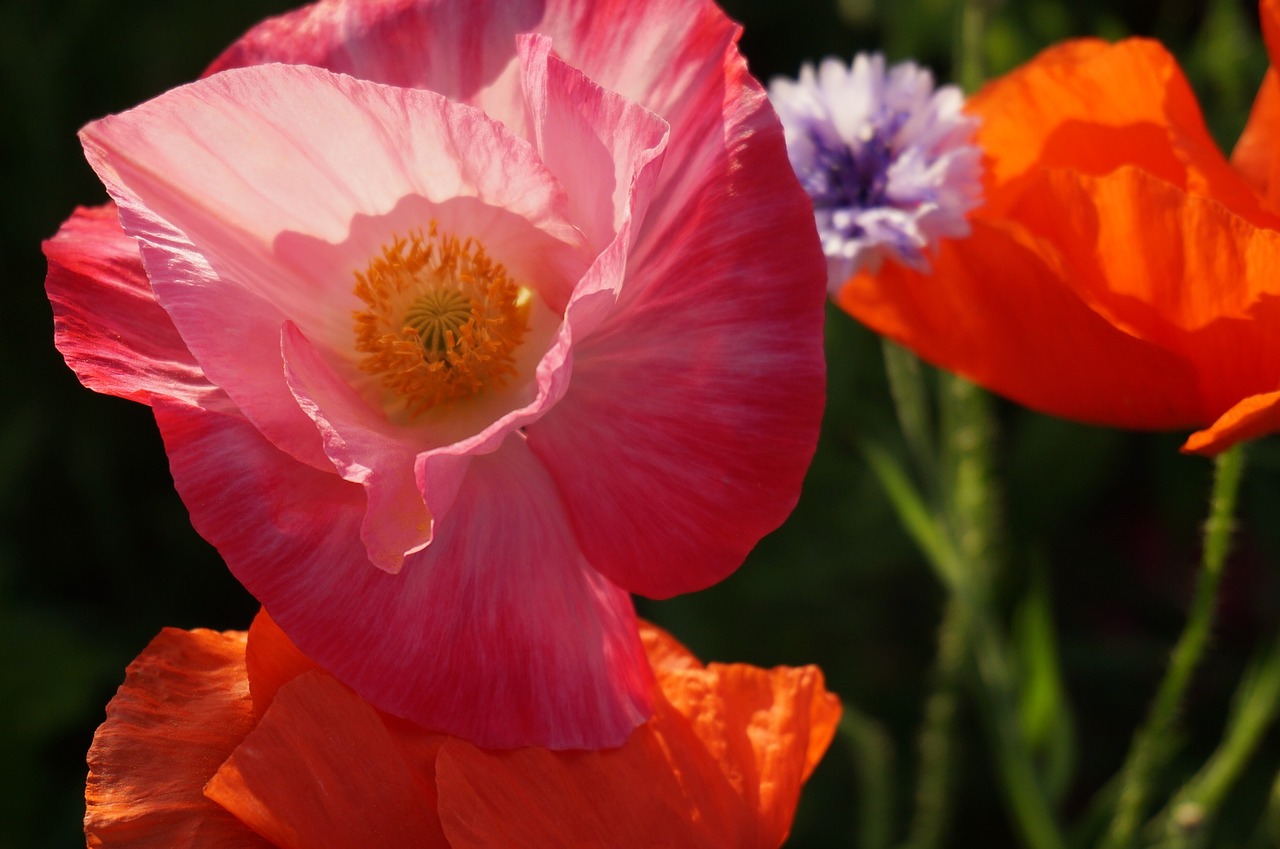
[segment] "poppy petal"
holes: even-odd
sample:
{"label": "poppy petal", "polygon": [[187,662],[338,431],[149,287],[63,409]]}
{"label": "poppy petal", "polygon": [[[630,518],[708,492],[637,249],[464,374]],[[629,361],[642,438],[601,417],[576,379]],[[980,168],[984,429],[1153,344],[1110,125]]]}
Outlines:
{"label": "poppy petal", "polygon": [[107,719],[96,733],[88,755],[85,827],[88,846],[103,849],[267,849],[269,845],[200,793],[203,786],[252,727],[253,713],[243,665],[245,634],[164,629],[128,667],[125,681],[107,708]]}
{"label": "poppy petal", "polygon": [[1080,298],[1115,325],[1195,366],[1196,391],[1182,393],[1183,402],[1198,406],[1193,417],[1180,421],[1152,417],[1144,426],[1165,428],[1211,421],[1242,398],[1280,386],[1280,339],[1272,330],[1280,320],[1280,231],[1256,226],[1214,200],[1189,194],[1136,168],[1123,168],[1101,178],[1065,171],[1047,171],[1016,209],[1017,218],[1053,244],[1072,247],[1064,279]]}
{"label": "poppy petal", "polygon": [[523,117],[518,88],[511,70],[517,34],[537,30],[546,3],[509,0],[454,0],[426,3],[416,0],[389,0],[373,3],[362,0],[325,0],[266,20],[253,27],[210,65],[204,77],[232,68],[272,63],[310,65],[384,84],[433,90],[453,101],[474,104],[522,134]]}
{"label": "poppy petal", "polygon": [[315,671],[304,673],[282,686],[264,715],[206,785],[204,794],[282,849],[364,849],[372,845],[448,848],[435,813],[436,798],[430,761],[409,760],[374,708],[329,676]]}
{"label": "poppy petal", "polygon": [[1243,399],[1218,418],[1211,427],[1192,433],[1181,448],[1182,452],[1209,456],[1213,456],[1240,442],[1257,438],[1280,430],[1280,392],[1270,392],[1250,396]]}
{"label": "poppy petal", "polygon": [[411,556],[394,576],[367,564],[359,537],[365,499],[360,487],[291,461],[240,418],[162,406],[156,412],[180,491],[198,531],[222,551],[236,575],[257,598],[267,599],[271,615],[299,648],[379,707],[427,726],[493,746],[540,744],[556,748],[615,746],[648,715],[651,672],[641,646],[629,597],[597,574],[577,553],[551,482],[519,438],[509,439],[497,453],[474,457],[453,508],[468,521],[445,524],[429,547]]}
{"label": "poppy petal", "polygon": [[205,376],[153,294],[135,242],[121,230],[114,203],[94,208],[79,208],[43,246],[49,265],[46,289],[54,310],[55,342],[70,367],[88,388],[150,404],[153,398],[167,399],[196,406],[217,405],[220,394]]}
{"label": "poppy petal", "polygon": [[659,705],[651,722],[637,729],[619,749],[565,753],[532,748],[499,752],[482,750],[456,739],[442,747],[436,761],[441,825],[453,849],[520,849],[532,845],[563,846],[606,846],[618,849],[646,849],[657,846],[677,846],[698,849],[727,846],[748,847],[742,836],[750,831],[747,813],[710,756],[689,730],[687,720],[668,705]]}
{"label": "poppy petal", "polygon": [[1231,156],[1231,163],[1267,201],[1273,210],[1280,211],[1280,157],[1277,153],[1280,136],[1280,74],[1272,68],[1267,71],[1253,104],[1245,127],[1237,141]]}
{"label": "poppy petal", "polygon": [[1193,92],[1175,59],[1156,41],[1129,39],[1112,45],[1096,40],[1070,41],[1045,51],[1021,68],[988,84],[970,100],[968,108],[982,120],[976,140],[987,153],[987,205],[979,216],[1001,216],[1019,177],[1040,168],[1065,168],[1102,176],[1123,165],[1136,164],[1149,173],[1187,191],[1212,197],[1254,221],[1275,226],[1280,219],[1263,207],[1247,182],[1229,166],[1208,132]]}
{"label": "poppy petal", "polygon": [[[139,240],[154,290],[204,370],[279,447],[321,469],[325,463],[316,431],[285,387],[279,364],[279,329],[287,316],[342,361],[354,346],[352,277],[397,234],[428,226],[418,206],[401,203],[410,195],[441,205],[468,197],[531,223],[554,239],[578,240],[577,231],[563,219],[564,196],[529,145],[481,113],[426,91],[389,88],[307,67],[274,65],[235,70],[174,90],[121,115],[94,122],[82,132],[87,155],[121,206],[121,224]],[[305,262],[296,249],[280,255],[289,233],[341,246],[342,257],[323,270]],[[380,217],[381,227],[352,228],[357,215]],[[385,132],[408,121],[402,132]]]}
{"label": "poppy petal", "polygon": [[1180,427],[1195,422],[1199,413],[1196,378],[1186,361],[1131,336],[1112,324],[1062,283],[1063,273],[1054,251],[1024,231],[975,220],[973,234],[962,242],[943,242],[931,276],[888,263],[875,275],[862,274],[853,278],[839,294],[840,305],[872,329],[915,350],[921,356],[1033,409],[1085,422],[1134,427]]}
{"label": "poppy petal", "polygon": [[[755,543],[788,516],[815,446],[824,392],[821,334],[825,265],[812,224],[809,201],[790,173],[775,166],[786,153],[780,125],[762,96],[727,117],[729,136],[688,214],[676,221],[651,205],[631,261],[620,307],[589,336],[575,340],[573,385],[560,403],[529,432],[529,444],[551,472],[567,504],[578,540],[591,563],[622,588],[649,596],[664,597],[709,586],[735,569]],[[768,216],[742,216],[742,207],[773,210]],[[582,471],[605,466],[613,471],[608,478]],[[764,243],[790,246],[788,250],[761,250]]]}
{"label": "poppy petal", "polygon": [[825,690],[822,672],[815,667],[762,669],[742,664],[712,664],[703,672],[689,671],[660,677],[664,695],[681,714],[688,716],[694,729],[752,815],[758,831],[757,846],[779,847],[789,832],[802,785],[832,741],[841,712],[839,700]]}
{"label": "poppy petal", "polygon": [[251,625],[245,652],[245,665],[256,718],[261,717],[282,686],[305,672],[319,668],[315,661],[300,652],[270,617],[265,608],[260,608]]}

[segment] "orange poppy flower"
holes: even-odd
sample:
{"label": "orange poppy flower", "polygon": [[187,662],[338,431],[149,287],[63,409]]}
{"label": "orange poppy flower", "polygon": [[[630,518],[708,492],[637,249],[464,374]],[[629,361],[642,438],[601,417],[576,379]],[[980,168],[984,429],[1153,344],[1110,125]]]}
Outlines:
{"label": "orange poppy flower", "polygon": [[649,624],[640,634],[658,681],[655,714],[619,748],[600,751],[486,750],[378,711],[298,652],[263,612],[248,633],[165,629],[130,666],[90,749],[85,826],[89,847],[360,849],[370,846],[476,847],[587,846],[777,847],[788,834],[800,789],[832,739],[841,708],[816,667],[763,669],[742,665],[702,665],[671,637]]}
{"label": "orange poppy flower", "polygon": [[[1212,455],[1239,441],[1280,429],[1280,144],[1280,81],[1271,69],[1230,163],[1208,134],[1192,90],[1172,57],[1158,43],[1134,38],[1115,44],[1080,39],[1054,47],[977,93],[966,108],[983,122],[975,140],[984,149],[984,206],[971,216],[972,236],[941,244],[930,275],[888,263],[877,273],[856,275],[837,293],[840,305],[869,326],[915,350],[924,358],[1034,409],[1084,422],[1136,429],[1197,429],[1182,450]],[[1264,0],[1261,11],[1272,65],[1280,64],[1280,0]]]}

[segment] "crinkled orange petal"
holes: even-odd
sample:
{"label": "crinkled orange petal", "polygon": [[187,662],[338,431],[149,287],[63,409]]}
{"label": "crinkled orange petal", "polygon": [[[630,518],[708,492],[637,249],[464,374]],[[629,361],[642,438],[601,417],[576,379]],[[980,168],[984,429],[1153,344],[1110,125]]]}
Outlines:
{"label": "crinkled orange petal", "polygon": [[371,846],[447,847],[435,814],[436,796],[432,780],[432,760],[413,757],[384,723],[377,711],[327,674],[307,671],[281,687],[260,721],[209,782],[204,793],[282,849],[367,849]]}
{"label": "crinkled orange petal", "polygon": [[1095,40],[1070,41],[1045,51],[1020,68],[988,84],[972,98],[967,108],[983,120],[975,140],[987,152],[986,207],[977,214],[988,218],[1002,215],[1018,190],[1020,177],[1042,168],[1068,168],[1099,176],[1125,165],[1134,165],[1178,187],[1213,198],[1253,221],[1275,225],[1279,219],[1262,205],[1247,181],[1228,165],[1206,128],[1195,96],[1174,58],[1157,42],[1131,38],[1113,45]]}
{"label": "crinkled orange petal", "polygon": [[125,681],[107,708],[107,719],[96,733],[88,755],[85,828],[88,847],[126,847],[134,849],[265,849],[270,846],[229,814],[202,795],[201,788],[251,729],[253,717],[243,662],[245,634],[164,629],[128,667]]}
{"label": "crinkled orange petal", "polygon": [[531,846],[597,847],[604,849],[647,849],[664,846],[706,849],[729,846],[746,848],[744,823],[748,815],[714,763],[693,739],[692,746],[683,746],[656,730],[662,713],[675,713],[668,704],[655,705],[655,719],[637,729],[621,748],[599,751],[557,752],[536,748],[484,751],[455,738],[442,748],[436,764],[441,824],[453,849],[524,849]]}
{"label": "crinkled orange petal", "polygon": [[754,817],[757,835],[754,845],[771,848],[780,845],[789,832],[802,785],[833,739],[841,711],[838,699],[825,690],[822,673],[815,667],[762,669],[744,664],[712,664],[702,673],[692,671],[661,676],[660,682],[665,696],[680,713],[689,717],[692,727]]}
{"label": "crinkled orange petal", "polygon": [[1237,443],[1260,437],[1280,430],[1280,390],[1246,397],[1217,419],[1211,427],[1191,434],[1182,447],[1182,452],[1210,456],[1218,454]]}
{"label": "crinkled orange petal", "polygon": [[824,689],[821,672],[813,667],[764,670],[742,665],[689,666],[665,663],[656,669],[665,698],[655,699],[655,715],[618,749],[592,752],[550,752],[543,750],[483,751],[454,738],[441,749],[436,768],[442,826],[454,849],[539,846],[593,846],[623,849],[660,846],[777,849],[789,831],[801,786],[833,738],[840,712],[839,701]]}
{"label": "crinkled orange petal", "polygon": [[971,236],[964,240],[943,242],[930,275],[920,274],[895,264],[885,264],[876,275],[862,274],[851,279],[838,295],[838,304],[874,330],[909,347],[930,362],[964,376],[1027,407],[1077,421],[1140,429],[1190,427],[1203,421],[1194,372],[1184,359],[1131,336],[1094,310],[1070,285],[1056,249],[1010,223],[995,224],[975,219]]}
{"label": "crinkled orange petal", "polygon": [[[1280,249],[1280,231],[1255,226],[1212,200],[1184,192],[1136,168],[1123,168],[1100,178],[1067,171],[1046,172],[1015,210],[1018,220],[1063,250],[1069,264],[1063,280],[1087,304],[1118,327],[1183,359],[1196,371],[1196,416],[1182,424],[1206,425],[1242,398],[1280,387]],[[1152,421],[1149,427],[1178,425]]]}
{"label": "crinkled orange petal", "polygon": [[660,678],[666,671],[693,669],[702,669],[703,665],[691,652],[666,631],[646,621],[639,620],[641,642],[649,662],[655,673]]}
{"label": "crinkled orange petal", "polygon": [[304,672],[320,668],[313,660],[298,650],[271,618],[265,608],[261,608],[251,625],[244,659],[256,717],[261,717],[271,703],[280,687]]}

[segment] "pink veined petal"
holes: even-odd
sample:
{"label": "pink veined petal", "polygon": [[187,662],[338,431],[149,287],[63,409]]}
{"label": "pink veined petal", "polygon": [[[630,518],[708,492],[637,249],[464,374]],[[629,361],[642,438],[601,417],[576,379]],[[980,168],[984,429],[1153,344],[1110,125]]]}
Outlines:
{"label": "pink veined petal", "polygon": [[43,246],[50,267],[45,286],[54,311],[55,342],[68,364],[89,389],[151,404],[153,398],[166,399],[194,406],[218,405],[219,394],[206,378],[152,292],[139,255],[137,244],[121,230],[114,203],[97,208],[79,208]]}
{"label": "pink veined petal", "polygon": [[363,485],[368,502],[360,531],[370,562],[392,574],[400,569],[405,555],[424,548],[431,539],[433,513],[442,513],[449,505],[445,504],[430,512],[414,477],[415,451],[395,426],[370,408],[325,362],[295,324],[286,321],[280,338],[287,380],[302,409],[316,422],[329,457],[344,480]]}
{"label": "pink veined petal", "polygon": [[[627,0],[549,0],[458,0],[430,3],[417,0],[371,3],[361,0],[327,0],[258,25],[227,51],[207,72],[267,62],[312,64],[375,81],[426,88],[479,106],[519,134],[526,134],[527,117],[518,80],[502,71],[515,59],[515,34],[535,31],[550,38],[557,57],[600,86],[657,114],[672,127],[665,164],[655,189],[653,205],[659,220],[679,220],[684,200],[703,182],[726,137],[721,106],[732,103],[753,111],[763,94],[735,47],[741,31],[711,0],[660,0],[638,4]],[[661,238],[654,239],[655,250],[664,247]]]}
{"label": "pink veined petal", "polygon": [[452,509],[461,520],[446,523],[428,548],[408,557],[397,575],[371,567],[359,538],[365,503],[360,487],[290,460],[242,419],[175,407],[156,407],[176,483],[198,531],[218,547],[235,573],[300,649],[379,708],[492,748],[536,744],[556,748],[594,748],[617,745],[648,715],[652,678],[628,596],[594,571],[577,552],[552,484],[519,438],[508,439],[495,454],[474,457]]}
{"label": "pink veined petal", "polygon": [[[700,589],[731,573],[761,536],[777,527],[791,510],[816,443],[824,395],[822,330],[826,267],[812,225],[811,205],[790,171],[780,126],[763,96],[732,101],[725,117],[726,138],[697,193],[686,198],[682,215],[657,222],[648,249],[630,257],[620,306],[592,334],[575,342],[573,385],[557,407],[529,431],[529,443],[555,478],[587,558],[615,583],[633,592],[659,597]],[[644,228],[649,229],[656,212],[651,206]]]}
{"label": "pink veined petal", "polygon": [[711,0],[661,0],[637,4],[623,0],[395,0],[373,3],[363,0],[325,0],[256,25],[211,65],[205,75],[232,68],[274,62],[312,65],[373,81],[437,91],[450,99],[475,104],[522,135],[525,119],[518,81],[509,73],[517,34],[537,31],[551,38],[558,56],[601,85],[657,113],[672,124],[679,154],[663,180],[668,184],[700,179],[696,151],[719,131],[712,108],[724,99],[722,64],[741,32]]}
{"label": "pink veined petal", "polygon": [[[469,196],[524,219],[557,238],[573,242],[578,234],[563,218],[564,196],[529,145],[478,111],[451,103],[430,92],[384,87],[307,67],[274,65],[232,71],[176,89],[129,112],[90,124],[82,133],[88,157],[119,204],[125,231],[139,240],[153,288],[206,373],[275,444],[319,469],[325,462],[315,430],[287,390],[279,363],[278,332],[285,318],[294,320],[310,337],[329,345],[350,346],[353,272],[362,269],[382,245],[353,243],[346,238],[356,215],[388,215],[414,194],[438,204]],[[276,241],[291,232],[345,245],[348,258],[324,275],[300,274],[278,255]],[[383,242],[430,221],[387,221]]]}
{"label": "pink veined petal", "polygon": [[259,23],[228,49],[205,71],[206,76],[231,68],[277,62],[310,65],[380,83],[433,90],[454,101],[472,103],[506,124],[515,132],[523,134],[523,112],[518,83],[511,73],[516,34],[536,29],[545,4],[528,0],[381,0],[325,0]]}
{"label": "pink veined petal", "polygon": [[372,707],[325,673],[312,670],[282,686],[266,713],[207,784],[205,794],[282,849],[364,849],[375,845],[448,849],[436,813],[432,763],[412,762]]}
{"label": "pink veined petal", "polygon": [[604,89],[550,53],[555,45],[546,36],[530,35],[518,38],[524,93],[532,127],[533,140],[541,158],[563,186],[570,206],[570,216],[598,249],[604,247],[634,219],[642,220],[652,186],[658,175],[668,135],[666,123],[654,113]]}

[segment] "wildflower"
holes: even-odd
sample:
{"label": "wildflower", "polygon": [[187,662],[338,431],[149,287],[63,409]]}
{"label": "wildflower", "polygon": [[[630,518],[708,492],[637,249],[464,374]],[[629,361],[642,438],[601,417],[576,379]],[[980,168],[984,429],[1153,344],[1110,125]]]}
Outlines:
{"label": "wildflower", "polygon": [[560,752],[534,748],[492,752],[447,735],[429,732],[375,710],[293,647],[263,613],[247,634],[165,629],[131,665],[90,750],[85,827],[90,847],[133,849],[146,846],[328,847],[406,846],[463,849],[500,846],[731,847],[773,849],[788,833],[800,789],[832,739],[841,708],[815,667],[763,669],[742,665],[702,665],[670,636],[647,624],[640,631],[656,676],[654,716],[616,749],[591,752]]}
{"label": "wildflower", "polygon": [[[1280,429],[1280,209],[1273,199],[1275,80],[1272,70],[1231,163],[1218,150],[1205,128],[1195,97],[1174,59],[1158,43],[1136,38],[1114,44],[1088,39],[1059,44],[976,93],[966,108],[981,121],[976,140],[985,153],[984,205],[970,216],[971,237],[942,245],[930,276],[897,265],[852,277],[838,295],[840,305],[869,326],[915,350],[924,358],[1037,410],[1089,423],[1136,429],[1198,428],[1182,450],[1212,455],[1239,441]],[[1262,12],[1274,63],[1279,57],[1280,3],[1266,2]]]}
{"label": "wildflower", "polygon": [[770,82],[769,94],[784,124],[790,161],[811,199],[827,263],[829,287],[834,295],[851,275],[864,269],[874,273],[886,257],[925,273],[929,268],[928,255],[942,239],[968,235],[966,216],[981,200],[979,149],[968,143],[978,122],[962,112],[963,96],[956,86],[935,87],[931,72],[911,62],[898,63],[886,72],[883,55],[858,54],[849,68],[829,57],[817,69],[804,64],[797,82],[778,77]]}
{"label": "wildflower", "polygon": [[650,681],[628,592],[665,598],[722,580],[791,509],[815,444],[823,397],[821,260],[805,197],[787,166],[781,128],[735,46],[738,31],[709,0],[652,3],[328,0],[261,23],[216,61],[205,78],[84,128],[81,139],[117,207],[78,211],[46,245],[58,348],[88,387],[151,404],[192,522],[299,646],[379,708],[484,745],[615,746],[650,713]]}

